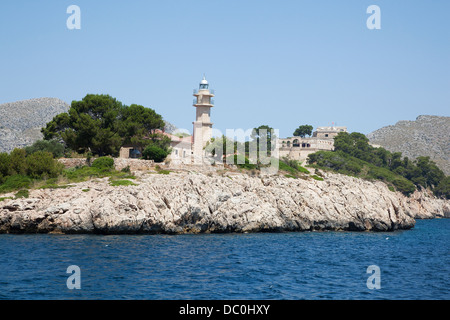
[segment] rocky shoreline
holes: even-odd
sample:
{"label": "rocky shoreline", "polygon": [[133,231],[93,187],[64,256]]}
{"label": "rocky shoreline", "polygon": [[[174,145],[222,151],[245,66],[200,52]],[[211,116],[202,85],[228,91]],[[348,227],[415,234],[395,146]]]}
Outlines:
{"label": "rocky shoreline", "polygon": [[295,179],[279,175],[267,176],[254,176],[237,172],[201,172],[192,170],[175,172],[166,175],[147,172],[138,172],[135,186],[111,186],[107,178],[73,184],[65,189],[39,189],[30,191],[30,197],[26,199],[8,199],[0,202],[0,233],[51,233],[74,234],[179,234],[187,233],[266,232],[328,230],[357,231],[390,231],[413,228],[417,219],[450,217],[450,201],[436,198],[426,191],[417,192],[410,197],[392,191],[382,182],[372,182],[337,174],[324,173],[324,182],[311,179]]}

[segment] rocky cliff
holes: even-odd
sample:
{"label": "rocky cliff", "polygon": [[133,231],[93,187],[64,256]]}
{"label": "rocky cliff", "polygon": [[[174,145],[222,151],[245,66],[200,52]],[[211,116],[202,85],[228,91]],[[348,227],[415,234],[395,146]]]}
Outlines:
{"label": "rocky cliff", "polygon": [[371,143],[380,145],[390,151],[395,152],[402,152],[403,155],[413,159],[419,156],[429,156],[444,171],[446,175],[450,175],[450,117],[439,116],[421,115],[414,121],[400,121],[393,125],[384,127],[367,135]]}
{"label": "rocky cliff", "polygon": [[186,233],[331,230],[370,231],[388,231],[413,228],[416,218],[446,217],[450,215],[450,201],[437,199],[426,193],[417,193],[409,198],[391,191],[381,182],[371,182],[336,174],[326,173],[323,181],[286,178],[280,175],[268,176],[250,176],[244,173],[232,172],[212,173],[198,172],[191,170],[167,175],[140,173],[134,182],[139,185],[114,187],[110,185],[107,179],[78,183],[67,189],[54,189],[32,190],[28,199],[6,200],[0,203],[0,233],[91,233],[110,234],[133,233]]}
{"label": "rocky cliff", "polygon": [[54,98],[39,98],[9,103],[0,104],[0,152],[9,152],[17,147],[21,148],[33,144],[36,140],[43,139],[40,130],[58,114],[69,111],[70,106],[62,100]]}

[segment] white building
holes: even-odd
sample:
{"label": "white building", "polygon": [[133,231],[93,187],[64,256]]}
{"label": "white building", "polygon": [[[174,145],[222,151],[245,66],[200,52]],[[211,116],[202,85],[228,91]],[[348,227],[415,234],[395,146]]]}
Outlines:
{"label": "white building", "polygon": [[287,157],[299,161],[305,161],[309,154],[322,150],[334,150],[334,137],[338,135],[341,132],[347,132],[347,127],[318,127],[311,137],[296,137],[296,136],[277,140],[277,146],[279,149],[279,158]]}

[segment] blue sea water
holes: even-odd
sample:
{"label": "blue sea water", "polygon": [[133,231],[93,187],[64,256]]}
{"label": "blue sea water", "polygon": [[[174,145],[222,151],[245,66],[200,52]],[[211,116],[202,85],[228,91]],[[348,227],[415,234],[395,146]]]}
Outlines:
{"label": "blue sea water", "polygon": [[[181,235],[124,235],[110,236],[88,235],[0,235],[0,299],[214,299],[278,299],[296,300],[304,299],[450,299],[450,246],[449,241],[450,219],[418,220],[414,229],[387,233],[329,232]],[[73,264],[80,267],[81,289],[68,289],[66,283],[69,276],[66,269]],[[380,267],[380,289],[368,289],[366,280],[372,275],[366,271],[371,264]]]}

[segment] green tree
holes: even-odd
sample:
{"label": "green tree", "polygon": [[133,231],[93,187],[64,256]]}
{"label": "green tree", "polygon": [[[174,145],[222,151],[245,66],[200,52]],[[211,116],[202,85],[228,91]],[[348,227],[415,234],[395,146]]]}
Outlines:
{"label": "green tree", "polygon": [[425,157],[417,157],[415,161],[415,165],[417,166],[420,171],[420,175],[426,183],[421,186],[428,187],[433,187],[438,186],[441,180],[445,178],[445,175],[443,171],[437,167],[436,163],[430,160],[430,157]]}
{"label": "green tree", "polygon": [[42,130],[45,139],[60,137],[67,145],[71,149],[81,153],[88,151],[101,156],[106,155],[117,155],[123,140],[118,134],[123,107],[122,103],[108,95],[98,95],[88,94],[80,101],[73,101],[69,110],[68,115],[62,114],[57,116]]}
{"label": "green tree", "polygon": [[152,109],[139,105],[133,104],[128,107],[123,108],[122,115],[122,121],[120,125],[120,134],[123,138],[123,143],[132,145],[139,148],[144,148],[151,143],[156,144],[163,149],[167,149],[170,144],[170,138],[156,132],[157,129],[162,130],[165,126],[162,116],[158,114]]}
{"label": "green tree", "polygon": [[121,146],[126,143],[135,145],[137,147],[144,147],[152,142],[167,143],[166,139],[156,134],[155,130],[164,128],[164,122],[161,116],[152,109],[134,104],[128,107],[109,95],[99,95],[89,94],[80,101],[73,101],[68,113],[58,115],[41,130],[45,140],[56,139],[62,139],[69,148],[80,153],[90,152],[94,155],[104,156],[109,155],[117,155]]}
{"label": "green tree", "polygon": [[39,140],[35,142],[34,141],[33,145],[25,147],[26,154],[30,154],[34,153],[38,151],[44,151],[51,152],[55,158],[63,157],[65,149],[65,145],[56,140]]}
{"label": "green tree", "polygon": [[26,151],[23,149],[15,148],[10,154],[10,164],[11,174],[16,174],[25,175],[27,170]]}
{"label": "green tree", "polygon": [[450,176],[446,176],[448,177],[443,178],[434,190],[433,190],[435,195],[439,197],[444,197],[442,198],[450,199]]}
{"label": "green tree", "polygon": [[304,138],[306,135],[311,136],[313,128],[313,126],[309,125],[301,125],[295,130],[293,134],[294,136],[298,136]]}
{"label": "green tree", "polygon": [[1,153],[0,154],[0,175],[4,177],[9,176],[11,171],[11,159],[9,154],[5,152]]}

